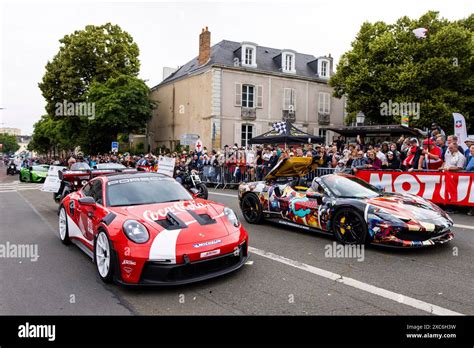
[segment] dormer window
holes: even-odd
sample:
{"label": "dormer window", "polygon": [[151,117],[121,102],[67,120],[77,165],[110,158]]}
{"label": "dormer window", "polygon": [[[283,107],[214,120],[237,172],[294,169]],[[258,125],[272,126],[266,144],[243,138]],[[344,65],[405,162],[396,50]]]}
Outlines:
{"label": "dormer window", "polygon": [[242,54],[241,58],[242,66],[255,68],[257,67],[256,58],[256,49],[257,45],[252,43],[242,43],[241,50]]}
{"label": "dormer window", "polygon": [[296,73],[295,62],[295,52],[285,51],[282,54],[282,71],[288,73]]}
{"label": "dormer window", "polygon": [[329,78],[330,72],[330,64],[329,60],[325,59],[320,59],[318,69],[320,79],[321,78]]}

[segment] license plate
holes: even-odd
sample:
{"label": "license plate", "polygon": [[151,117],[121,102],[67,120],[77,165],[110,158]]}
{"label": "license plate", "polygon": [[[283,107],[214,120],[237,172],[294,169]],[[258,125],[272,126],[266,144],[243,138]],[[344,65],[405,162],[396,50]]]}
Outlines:
{"label": "license plate", "polygon": [[201,253],[200,256],[202,258],[208,257],[220,254],[220,249],[216,249],[218,250],[214,250],[206,252]]}

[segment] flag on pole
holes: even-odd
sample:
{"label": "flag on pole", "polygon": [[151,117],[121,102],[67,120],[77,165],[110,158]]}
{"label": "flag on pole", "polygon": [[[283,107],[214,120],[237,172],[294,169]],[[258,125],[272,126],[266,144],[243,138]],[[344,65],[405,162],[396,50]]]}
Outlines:
{"label": "flag on pole", "polygon": [[467,138],[467,128],[465,119],[463,115],[459,113],[453,113],[454,121],[454,132],[458,139],[458,143],[465,151],[467,148],[467,144],[466,146],[465,141]]}
{"label": "flag on pole", "polygon": [[282,121],[283,122],[277,122],[273,123],[272,128],[280,134],[285,134],[286,132],[286,122]]}

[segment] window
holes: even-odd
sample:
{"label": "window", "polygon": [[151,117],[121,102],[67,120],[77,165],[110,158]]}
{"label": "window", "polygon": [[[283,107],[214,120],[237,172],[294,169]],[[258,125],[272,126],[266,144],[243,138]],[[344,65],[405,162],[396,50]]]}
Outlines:
{"label": "window", "polygon": [[253,49],[249,47],[246,47],[245,50],[244,64],[249,65],[251,65],[253,60]]}
{"label": "window", "polygon": [[102,181],[98,180],[94,180],[96,181],[92,182],[91,189],[89,193],[90,196],[95,200],[97,204],[102,204]]}
{"label": "window", "polygon": [[253,125],[249,124],[242,124],[241,127],[241,146],[245,147],[246,148],[248,144],[248,142],[253,136]]}
{"label": "window", "polygon": [[326,139],[327,134],[327,130],[323,128],[320,128],[319,131],[319,136]]}
{"label": "window", "polygon": [[283,53],[282,54],[282,71],[285,72],[292,73],[296,73],[295,66],[295,54],[291,52],[285,52]]}
{"label": "window", "polygon": [[253,85],[242,85],[242,107],[253,108],[254,108],[254,89],[255,89]]}
{"label": "window", "polygon": [[257,67],[256,59],[257,45],[252,43],[242,43],[241,48],[241,57],[242,66],[250,67],[255,68]]}
{"label": "window", "polygon": [[284,88],[283,105],[283,110],[286,110],[295,111],[296,94],[296,90],[291,88]]}
{"label": "window", "polygon": [[329,60],[325,59],[318,59],[318,67],[319,77],[324,78],[329,78],[330,72],[330,64]]}
{"label": "window", "polygon": [[238,106],[248,108],[263,108],[263,85],[253,85],[247,84],[235,83],[235,106]]}
{"label": "window", "polygon": [[329,114],[330,112],[330,94],[328,93],[321,92],[319,93],[318,108],[318,112],[324,114]]}
{"label": "window", "polygon": [[328,64],[326,61],[323,61],[321,65],[321,76],[325,77],[327,76]]}

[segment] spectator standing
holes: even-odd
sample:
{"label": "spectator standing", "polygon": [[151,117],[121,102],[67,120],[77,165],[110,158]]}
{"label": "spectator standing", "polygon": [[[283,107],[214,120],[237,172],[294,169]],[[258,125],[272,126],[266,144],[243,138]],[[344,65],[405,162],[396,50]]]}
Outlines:
{"label": "spectator standing", "polygon": [[465,159],[464,155],[460,152],[456,143],[455,142],[451,142],[448,146],[448,150],[446,153],[445,158],[445,162],[443,168],[444,170],[449,171],[458,171],[464,169],[466,159]]}
{"label": "spectator standing", "polygon": [[431,138],[428,138],[423,141],[423,147],[421,155],[419,159],[418,165],[418,169],[422,169],[437,170],[442,167],[443,163],[442,156],[442,152],[440,148],[436,146]]}

